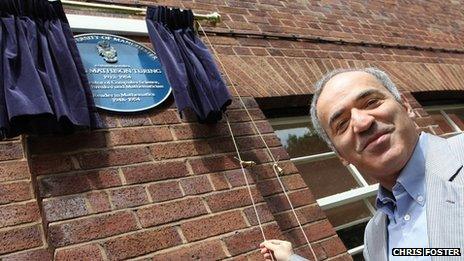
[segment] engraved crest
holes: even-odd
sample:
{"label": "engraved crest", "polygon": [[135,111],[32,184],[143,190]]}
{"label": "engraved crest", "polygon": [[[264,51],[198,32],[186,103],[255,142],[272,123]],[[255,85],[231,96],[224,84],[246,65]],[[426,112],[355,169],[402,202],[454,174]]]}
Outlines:
{"label": "engraved crest", "polygon": [[99,41],[97,45],[98,51],[99,53],[107,63],[116,63],[118,60],[117,56],[117,52],[115,48],[111,46],[109,41],[107,40],[101,40],[103,41]]}

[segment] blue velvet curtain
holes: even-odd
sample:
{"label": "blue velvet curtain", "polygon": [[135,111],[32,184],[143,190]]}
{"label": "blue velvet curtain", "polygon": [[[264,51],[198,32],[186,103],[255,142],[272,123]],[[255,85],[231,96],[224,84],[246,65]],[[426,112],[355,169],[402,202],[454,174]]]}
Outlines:
{"label": "blue velvet curtain", "polygon": [[192,108],[196,114],[200,123],[214,123],[218,121],[222,118],[222,114],[231,102],[231,96],[222,78],[213,58],[208,49],[195,33],[194,28],[194,18],[192,10],[183,10],[161,6],[148,7],[146,20],[150,38],[154,48],[159,58],[173,90],[174,97],[179,111],[181,112],[186,108]]}
{"label": "blue velvet curtain", "polygon": [[50,2],[46,0],[0,0],[0,48],[1,52],[0,63],[0,139],[8,138],[23,134],[46,134],[69,133],[79,129],[92,129],[101,127],[101,121],[97,113],[83,65],[68,22],[60,2]]}

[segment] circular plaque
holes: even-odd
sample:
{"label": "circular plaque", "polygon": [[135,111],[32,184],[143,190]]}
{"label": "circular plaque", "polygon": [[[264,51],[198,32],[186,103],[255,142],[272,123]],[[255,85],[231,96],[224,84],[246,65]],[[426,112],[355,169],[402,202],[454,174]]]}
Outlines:
{"label": "circular plaque", "polygon": [[75,37],[77,44],[91,87],[92,94],[97,107],[111,111],[122,112],[134,112],[146,110],[154,107],[163,102],[171,94],[171,88],[166,78],[159,60],[155,52],[136,42],[129,39],[114,35],[104,34],[82,34]]}

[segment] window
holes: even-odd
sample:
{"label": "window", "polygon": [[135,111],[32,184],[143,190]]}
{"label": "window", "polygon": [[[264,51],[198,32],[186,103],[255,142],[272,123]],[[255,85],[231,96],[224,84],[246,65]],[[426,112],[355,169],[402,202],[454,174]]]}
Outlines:
{"label": "window", "polygon": [[445,137],[452,136],[464,132],[464,105],[445,105],[443,106],[436,106],[424,107],[425,110],[445,133]]}
{"label": "window", "polygon": [[319,204],[324,211],[351,255],[357,260],[362,260],[363,240],[365,226],[375,211],[373,204],[378,187],[375,181],[360,174],[354,166],[344,167],[336,156],[317,135],[311,126],[309,115],[308,116],[294,117],[271,118],[270,122],[285,148],[289,154],[292,161],[298,169],[306,183],[316,198]]}

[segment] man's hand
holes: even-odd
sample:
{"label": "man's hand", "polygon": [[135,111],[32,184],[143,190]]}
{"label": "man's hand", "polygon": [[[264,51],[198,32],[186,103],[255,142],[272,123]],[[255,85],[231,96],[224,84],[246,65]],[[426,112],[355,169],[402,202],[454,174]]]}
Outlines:
{"label": "man's hand", "polygon": [[[288,261],[293,253],[292,245],[291,243],[287,241],[277,240],[267,240],[260,244],[261,252],[263,254],[265,261]],[[271,259],[271,254],[272,256],[273,259]]]}

